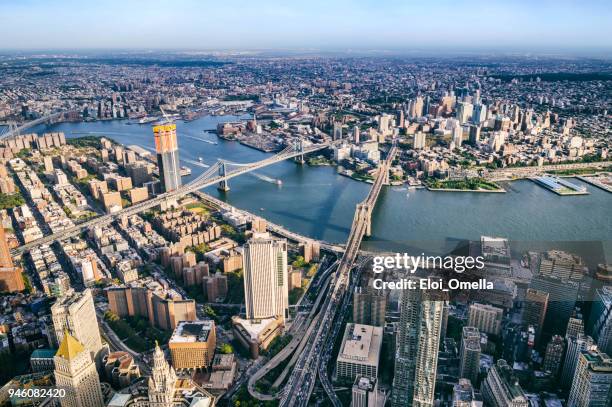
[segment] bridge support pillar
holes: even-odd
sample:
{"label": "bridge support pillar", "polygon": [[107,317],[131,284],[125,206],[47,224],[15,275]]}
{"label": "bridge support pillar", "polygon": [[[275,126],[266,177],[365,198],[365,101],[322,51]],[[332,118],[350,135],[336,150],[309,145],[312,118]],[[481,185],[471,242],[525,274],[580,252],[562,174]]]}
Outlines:
{"label": "bridge support pillar", "polygon": [[[218,190],[225,192],[227,192],[230,190],[228,182],[226,179],[220,181],[218,186]],[[227,174],[226,167],[226,163],[223,161],[221,161],[221,165],[219,167],[219,176],[224,176]]]}
{"label": "bridge support pillar", "polygon": [[295,148],[296,152],[298,152],[303,153],[296,157],[295,158],[295,162],[296,162],[301,165],[305,165],[305,160],[303,152],[304,150],[303,140],[301,139],[295,144]]}
{"label": "bridge support pillar", "polygon": [[364,208],[364,214],[365,218],[366,226],[365,236],[370,237],[372,233],[371,228],[372,223],[371,219],[372,215],[372,209],[369,205],[365,205]]}

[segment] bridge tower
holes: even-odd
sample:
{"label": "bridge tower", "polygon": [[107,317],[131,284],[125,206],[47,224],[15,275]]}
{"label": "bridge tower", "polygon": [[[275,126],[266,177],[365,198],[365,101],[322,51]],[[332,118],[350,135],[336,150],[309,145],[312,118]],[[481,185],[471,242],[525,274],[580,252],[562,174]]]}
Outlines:
{"label": "bridge tower", "polygon": [[7,134],[11,134],[11,137],[15,137],[19,135],[19,132],[17,124],[15,121],[9,121],[8,123]]}
{"label": "bridge tower", "polygon": [[[228,182],[225,178],[219,182],[218,189],[219,190],[224,192],[228,192],[230,190]],[[225,177],[227,175],[226,162],[224,161],[220,161],[219,172],[219,176]]]}
{"label": "bridge tower", "polygon": [[299,156],[295,157],[295,161],[301,165],[305,164],[304,154],[303,153],[304,149],[304,145],[303,140],[301,137],[294,145],[295,151],[301,153]]}
{"label": "bridge tower", "polygon": [[364,204],[363,209],[364,214],[363,215],[365,219],[366,225],[366,227],[365,236],[370,237],[372,233],[372,208],[369,204]]}

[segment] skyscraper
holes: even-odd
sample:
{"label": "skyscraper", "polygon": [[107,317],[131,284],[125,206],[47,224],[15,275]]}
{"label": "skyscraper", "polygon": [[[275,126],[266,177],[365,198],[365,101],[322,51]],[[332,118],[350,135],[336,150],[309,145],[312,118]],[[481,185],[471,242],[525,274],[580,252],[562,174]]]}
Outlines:
{"label": "skyscraper", "polygon": [[606,407],[612,405],[612,359],[606,354],[596,349],[587,351],[583,351],[579,356],[570,393],[568,401],[568,407]]}
{"label": "skyscraper", "polygon": [[543,343],[547,343],[554,334],[562,334],[566,331],[568,322],[573,313],[578,295],[578,290],[579,286],[576,282],[568,281],[558,278],[539,275],[531,281],[530,287],[549,294],[548,304],[541,336]]}
{"label": "skyscraper", "polygon": [[150,407],[170,407],[174,406],[174,400],[177,378],[175,371],[168,363],[163,352],[156,342],[153,358],[153,365],[150,377],[148,383],[148,399]]}
{"label": "skyscraper", "polygon": [[479,104],[474,105],[472,117],[472,123],[479,125],[485,121],[486,120],[487,112],[487,106],[483,104],[477,103]]}
{"label": "skyscraper", "polygon": [[412,405],[414,407],[433,407],[439,344],[444,307],[446,300],[437,293],[418,290],[404,290],[402,294],[400,314],[399,331],[397,339],[395,372],[393,383],[392,406],[396,407]]}
{"label": "skyscraper", "polygon": [[603,353],[612,354],[612,286],[604,286],[603,288],[597,289],[591,312],[591,317],[589,320],[591,321],[591,333],[599,348]]}
{"label": "skyscraper", "polygon": [[63,336],[62,341],[54,358],[55,371],[54,372],[57,388],[66,389],[66,396],[59,399],[62,407],[92,407],[105,406],[101,390],[99,378],[95,364],[90,353],[83,344],[73,337],[70,333],[66,332]]}
{"label": "skyscraper", "polygon": [[495,365],[489,371],[487,377],[483,383],[482,388],[482,392],[483,398],[487,406],[496,407],[528,407],[529,403],[511,368],[504,359],[499,359]]}
{"label": "skyscraper", "polygon": [[369,285],[366,287],[356,287],[353,297],[353,322],[360,324],[371,325],[383,327],[385,323],[385,315],[386,311],[387,297],[383,290],[376,290]]}
{"label": "skyscraper", "polygon": [[524,310],[523,311],[523,323],[527,326],[532,325],[536,331],[536,336],[535,340],[539,345],[539,338],[542,331],[547,309],[549,296],[548,293],[531,288],[529,288],[526,293]]}
{"label": "skyscraper", "polygon": [[595,346],[591,337],[580,334],[578,336],[565,338],[567,339],[567,349],[562,371],[561,384],[563,388],[569,388],[572,384],[579,356],[583,351],[591,349]]}
{"label": "skyscraper", "polygon": [[464,124],[468,122],[472,117],[473,109],[473,105],[470,103],[465,102],[461,102],[458,104],[457,111],[457,115],[456,113],[457,119],[458,119],[460,124]]}
{"label": "skyscraper", "polygon": [[543,364],[543,369],[552,373],[553,376],[557,376],[560,370],[561,365],[564,352],[565,348],[565,344],[563,339],[560,335],[555,335],[548,344],[546,348],[545,356]]}
{"label": "skyscraper", "polygon": [[463,327],[462,336],[462,341],[460,351],[460,378],[464,378],[469,379],[471,383],[477,384],[480,367],[480,356],[481,352],[480,339],[480,333],[478,329],[473,327],[469,327]]}
{"label": "skyscraper", "polygon": [[56,337],[58,343],[62,342],[65,332],[69,333],[84,346],[88,349],[95,360],[103,346],[100,335],[97,318],[90,289],[87,289],[82,292],[72,292],[57,300],[51,307],[52,318]]}
{"label": "skyscraper", "polygon": [[261,319],[273,317],[279,317],[286,318],[288,309],[288,283],[287,260],[287,244],[285,240],[276,239],[265,233],[256,233],[244,246],[243,262],[246,315],[246,319]]}
{"label": "skyscraper", "polygon": [[503,316],[503,309],[486,304],[475,303],[469,306],[468,322],[468,326],[476,327],[481,332],[494,335],[500,335]]}
{"label": "skyscraper", "polygon": [[0,224],[0,292],[13,292],[25,290],[25,287],[20,268],[14,266],[4,229]]}
{"label": "skyscraper", "polygon": [[342,123],[340,122],[334,122],[333,125],[333,140],[338,140],[342,139]]}
{"label": "skyscraper", "polygon": [[181,186],[180,166],[179,161],[178,146],[176,132],[176,124],[166,124],[153,127],[160,180],[165,192],[175,190]]}

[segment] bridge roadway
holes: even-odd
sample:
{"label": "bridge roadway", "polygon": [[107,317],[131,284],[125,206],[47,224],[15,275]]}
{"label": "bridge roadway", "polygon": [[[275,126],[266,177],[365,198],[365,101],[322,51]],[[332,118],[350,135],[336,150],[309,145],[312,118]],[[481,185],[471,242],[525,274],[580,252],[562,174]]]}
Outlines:
{"label": "bridge roadway", "polygon": [[[345,252],[340,262],[332,281],[332,286],[321,309],[320,316],[314,321],[316,328],[308,338],[306,346],[299,356],[294,369],[282,394],[279,406],[306,406],[314,387],[317,374],[321,374],[319,368],[322,358],[328,360],[332,351],[335,337],[339,330],[337,324],[341,326],[347,303],[345,299],[350,283],[350,272],[357,256],[362,239],[369,232],[372,210],[383,186],[388,180],[388,174],[390,166],[397,152],[395,141],[386,159],[379,168],[376,178],[366,199],[357,206]],[[325,390],[335,407],[342,406],[331,386],[325,386],[330,381],[324,377],[321,381]],[[323,375],[328,374],[324,370]]]}
{"label": "bridge roadway", "polygon": [[251,395],[260,401],[273,400],[278,396],[260,393],[255,389],[255,384],[269,372],[275,368],[292,354],[295,354],[274,384],[276,385],[280,384],[297,358],[296,356],[300,353],[306,344],[306,340],[314,327],[313,320],[317,315],[318,308],[327,291],[328,286],[332,271],[337,265],[337,261],[324,270],[321,274],[315,286],[311,285],[308,290],[313,289],[318,292],[316,299],[308,315],[304,320],[303,314],[298,314],[292,324],[289,333],[293,336],[291,341],[279,352],[249,378],[248,383],[248,390]]}
{"label": "bridge roadway", "polygon": [[300,149],[295,146],[290,146],[273,156],[260,161],[248,164],[227,172],[223,175],[214,175],[219,169],[221,164],[217,163],[191,182],[182,186],[176,190],[160,194],[156,197],[113,213],[102,215],[28,243],[12,250],[12,255],[16,256],[42,244],[49,244],[55,241],[71,237],[80,234],[84,229],[104,225],[122,217],[137,214],[151,208],[205,188],[244,174],[285,160],[303,155],[329,147],[330,142],[318,144],[313,144]]}
{"label": "bridge roadway", "polygon": [[50,114],[34,120],[24,124],[12,130],[10,130],[0,135],[0,140],[12,137],[18,135],[23,130],[51,120],[59,117],[67,113],[73,112],[75,110],[70,110],[68,111],[64,111]]}

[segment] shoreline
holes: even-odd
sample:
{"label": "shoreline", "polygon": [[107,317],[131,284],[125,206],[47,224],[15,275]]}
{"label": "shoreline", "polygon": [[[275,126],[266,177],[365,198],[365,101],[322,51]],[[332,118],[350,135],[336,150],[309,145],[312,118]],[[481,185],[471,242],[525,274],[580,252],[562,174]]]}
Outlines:
{"label": "shoreline", "polygon": [[508,192],[506,190],[502,188],[497,190],[482,190],[484,189],[477,190],[463,189],[441,188],[433,188],[426,186],[425,187],[428,191],[437,192],[464,192],[485,193],[504,193]]}

